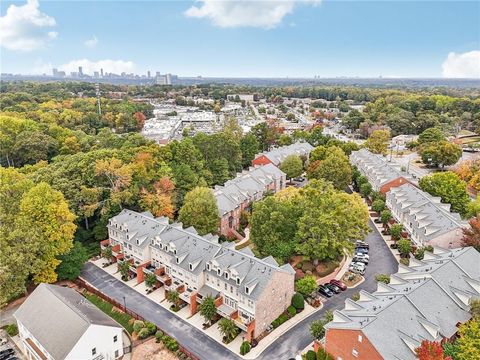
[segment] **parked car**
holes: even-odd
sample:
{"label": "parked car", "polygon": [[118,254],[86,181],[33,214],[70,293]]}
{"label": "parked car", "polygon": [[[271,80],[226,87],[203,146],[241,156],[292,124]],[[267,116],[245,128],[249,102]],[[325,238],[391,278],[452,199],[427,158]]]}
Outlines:
{"label": "parked car", "polygon": [[325,283],[324,286],[325,287],[332,291],[333,293],[337,294],[341,292],[340,288],[333,284],[329,283]]}
{"label": "parked car", "polygon": [[294,178],[294,181],[298,182],[302,182],[305,181],[305,178],[301,176],[299,177]]}
{"label": "parked car", "polygon": [[332,291],[324,286],[323,287],[322,285],[318,287],[318,291],[320,294],[325,296],[328,297],[328,298],[333,296],[335,294]]}
{"label": "parked car", "polygon": [[363,247],[368,249],[369,248],[369,244],[363,241],[357,240],[355,244],[355,247]]}
{"label": "parked car", "polygon": [[1,351],[0,352],[0,360],[4,360],[9,358],[10,356],[14,354],[14,350],[12,348],[8,348],[8,349]]}
{"label": "parked car", "polygon": [[349,267],[349,271],[360,274],[360,275],[364,275],[366,267],[365,268],[365,264],[358,262],[352,262]]}
{"label": "parked car", "polygon": [[355,254],[356,253],[368,254],[369,252],[369,250],[365,248],[356,248],[355,250]]}
{"label": "parked car", "polygon": [[368,259],[367,259],[360,257],[355,257],[351,260],[354,262],[359,263],[364,263],[362,264],[368,265]]}
{"label": "parked car", "polygon": [[369,255],[367,254],[361,253],[357,253],[356,252],[355,257],[363,259],[365,259],[368,263],[369,259]]}
{"label": "parked car", "polygon": [[343,291],[347,290],[347,286],[342,282],[339,280],[333,279],[329,281],[331,282],[330,283],[335,285]]}

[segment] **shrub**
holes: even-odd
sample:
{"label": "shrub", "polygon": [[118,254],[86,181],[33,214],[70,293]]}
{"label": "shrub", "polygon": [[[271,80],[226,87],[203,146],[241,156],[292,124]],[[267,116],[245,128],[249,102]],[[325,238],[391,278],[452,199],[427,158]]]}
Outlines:
{"label": "shrub", "polygon": [[297,291],[305,296],[309,296],[312,292],[316,290],[317,286],[317,285],[316,281],[314,277],[310,275],[308,275],[303,278],[297,281],[296,280],[295,286]]}
{"label": "shrub", "polygon": [[306,354],[306,360],[316,360],[316,354],[313,350],[309,350]]}
{"label": "shrub", "polygon": [[273,328],[277,328],[289,319],[287,315],[282,313],[279,317],[272,322],[272,324]]}
{"label": "shrub", "polygon": [[419,247],[421,248],[417,248],[414,255],[417,260],[423,260],[425,251],[425,248]]}
{"label": "shrub", "polygon": [[296,314],[296,308],[293,306],[289,306],[287,309],[288,314],[291,316],[297,315]]}
{"label": "shrub", "polygon": [[243,355],[247,354],[250,351],[251,347],[250,343],[247,341],[245,341],[241,344],[240,349],[240,354]]}
{"label": "shrub", "polygon": [[162,341],[167,349],[173,352],[177,351],[179,348],[178,344],[176,340],[166,335],[162,337]]}
{"label": "shrub", "polygon": [[354,293],[351,298],[353,299],[351,300],[358,301],[360,299],[360,295],[357,291],[357,293]]}
{"label": "shrub", "polygon": [[159,330],[155,333],[156,342],[159,343],[162,339],[162,338],[164,335],[163,331]]}
{"label": "shrub", "polygon": [[433,253],[434,249],[432,245],[428,245],[424,247],[425,251],[427,251]]}
{"label": "shrub", "polygon": [[144,339],[150,336],[151,335],[148,329],[146,328],[141,328],[137,333],[139,338],[142,339]]}
{"label": "shrub", "polygon": [[6,326],[5,329],[8,335],[12,337],[18,335],[18,328],[16,324],[14,323],[13,323]]}
{"label": "shrub", "polygon": [[303,310],[305,306],[305,302],[303,297],[301,294],[297,293],[295,293],[292,298],[291,305],[297,309],[298,310]]}
{"label": "shrub", "polygon": [[334,360],[334,358],[331,354],[327,353],[325,349],[321,347],[320,347],[317,352],[317,360]]}
{"label": "shrub", "polygon": [[148,330],[150,335],[151,335],[155,334],[157,329],[156,325],[150,322],[146,322],[145,325],[145,326]]}
{"label": "shrub", "polygon": [[133,328],[136,333],[138,334],[140,330],[144,328],[145,326],[144,322],[139,320],[135,320],[134,325],[133,323]]}
{"label": "shrub", "polygon": [[382,282],[386,284],[389,284],[390,282],[390,276],[386,274],[377,274],[375,277],[376,281],[378,282]]}
{"label": "shrub", "polygon": [[409,258],[401,258],[400,261],[400,263],[406,266],[410,265],[409,264]]}

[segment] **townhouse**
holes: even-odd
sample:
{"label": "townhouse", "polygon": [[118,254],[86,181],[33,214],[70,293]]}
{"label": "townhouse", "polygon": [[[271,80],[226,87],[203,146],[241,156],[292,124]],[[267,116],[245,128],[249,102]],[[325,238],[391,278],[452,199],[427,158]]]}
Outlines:
{"label": "townhouse", "polygon": [[468,227],[468,223],[462,220],[459,214],[450,212],[450,204],[441,203],[441,197],[434,197],[427,193],[408,183],[392,188],[386,195],[386,205],[390,210],[395,220],[402,224],[407,231],[411,240],[418,246],[433,245],[446,248],[453,248],[462,246],[463,228]]}
{"label": "townhouse", "polygon": [[257,154],[252,162],[252,165],[261,165],[272,164],[278,167],[284,161],[287,156],[292,155],[296,155],[308,159],[310,152],[315,148],[307,142],[297,142],[290,145],[281,147],[275,148],[267,152],[263,152],[259,154]]}
{"label": "townhouse", "polygon": [[350,156],[350,161],[352,165],[356,166],[360,173],[368,179],[374,191],[379,191],[383,193],[387,192],[392,188],[406,183],[412,181],[411,176],[405,172],[400,170],[400,166],[395,163],[388,162],[386,158],[380,155],[372,153],[368,150],[364,148],[357,151],[352,152]]}
{"label": "townhouse", "polygon": [[270,192],[274,193],[285,188],[286,184],[286,175],[273,164],[267,164],[263,166],[252,167],[238,174],[236,178],[228,181],[222,186],[216,186],[213,190],[217,203],[219,214],[220,222],[219,226],[220,234],[227,236],[240,236],[237,232],[239,230],[241,213],[244,211],[250,212],[250,206],[253,201],[258,201],[262,199],[266,193]]}
{"label": "townhouse", "polygon": [[421,345],[421,340],[440,341],[454,337],[460,324],[470,320],[470,300],[480,297],[480,254],[473,247],[460,249],[450,250],[435,248],[433,253],[426,252],[423,260],[410,259],[410,266],[399,265],[399,272],[391,276],[390,284],[378,283],[376,292],[371,293],[361,290],[359,301],[347,299],[343,310],[335,310],[333,321],[325,325],[326,333],[322,345],[337,360],[373,360],[388,359],[411,360],[416,359],[415,348]]}
{"label": "townhouse", "polygon": [[190,309],[192,315],[197,312],[198,305],[202,303],[206,296],[212,296],[215,300],[218,315],[232,319],[239,328],[246,332],[246,339],[250,340],[262,334],[267,328],[290,304],[294,291],[294,269],[288,264],[280,266],[271,256],[263,259],[256,258],[250,249],[235,250],[234,243],[218,243],[218,236],[210,235],[199,236],[193,227],[184,229],[181,223],[169,224],[167,218],[154,218],[149,212],[139,213],[129,210],[124,210],[110,220],[108,225],[109,239],[101,242],[102,247],[111,246],[114,250],[114,261],[129,261],[132,278],[136,276],[138,284],[144,281],[145,274],[155,274],[158,286],[164,286],[165,292],[176,291],[180,294],[180,298]]}
{"label": "townhouse", "polygon": [[14,314],[18,327],[21,347],[27,359],[44,360],[78,359],[111,360],[121,358],[124,353],[124,340],[129,338],[124,332],[123,327],[101,311],[73,289],[60,286],[41,283]]}

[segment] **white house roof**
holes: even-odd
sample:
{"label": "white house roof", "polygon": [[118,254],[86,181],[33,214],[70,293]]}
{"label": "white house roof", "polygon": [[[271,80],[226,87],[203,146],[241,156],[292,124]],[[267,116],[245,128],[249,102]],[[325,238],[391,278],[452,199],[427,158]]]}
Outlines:
{"label": "white house roof", "polygon": [[255,159],[263,155],[269,159],[274,165],[278,166],[287,156],[292,155],[304,156],[308,156],[314,148],[309,143],[303,142],[297,142],[290,145],[281,147],[275,148],[267,152],[263,152],[255,156]]}

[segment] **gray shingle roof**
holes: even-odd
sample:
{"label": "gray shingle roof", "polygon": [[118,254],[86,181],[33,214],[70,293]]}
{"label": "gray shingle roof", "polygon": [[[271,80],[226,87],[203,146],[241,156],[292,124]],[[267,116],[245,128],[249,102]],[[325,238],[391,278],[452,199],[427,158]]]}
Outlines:
{"label": "gray shingle roof", "polygon": [[69,353],[91,324],[121,328],[121,326],[97,308],[81,295],[72,289],[50,284],[40,284],[15,313],[14,317],[25,326],[28,330],[56,360],[64,359]]}
{"label": "gray shingle roof", "polygon": [[271,163],[263,166],[253,167],[238,174],[236,178],[228,181],[222,186],[216,186],[213,191],[216,198],[220,217],[221,216],[235,209],[246,201],[253,201],[255,194],[263,194],[269,185],[285,177],[284,173]]}
{"label": "gray shingle roof", "polygon": [[255,158],[257,158],[263,155],[269,159],[276,166],[280,165],[287,156],[292,155],[304,156],[308,156],[314,148],[313,146],[306,142],[297,142],[290,145],[281,147],[275,148],[267,152],[263,152],[256,155]]}
{"label": "gray shingle roof", "polygon": [[391,204],[392,208],[398,209],[398,212],[405,216],[403,223],[412,224],[412,228],[418,233],[422,233],[422,237],[427,241],[446,233],[456,229],[460,229],[467,226],[467,222],[462,221],[459,214],[450,212],[450,204],[442,204],[439,197],[434,197],[427,193],[408,183],[392,189],[387,193],[387,201]]}
{"label": "gray shingle roof", "polygon": [[360,301],[346,300],[344,310],[334,312],[334,320],[326,325],[326,329],[357,329],[363,332],[384,359],[415,359],[414,348],[419,346],[422,340],[438,341],[443,337],[450,337],[457,332],[456,323],[470,320],[468,298],[480,296],[480,291],[472,285],[480,282],[480,254],[473,248],[449,250],[435,248],[435,254],[426,253],[423,261],[411,259],[411,267],[400,265],[398,274],[392,275],[389,286],[379,282],[377,291],[372,294],[361,291]]}

